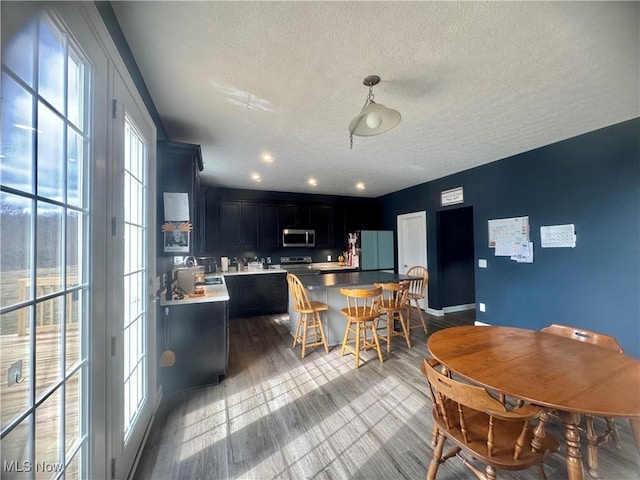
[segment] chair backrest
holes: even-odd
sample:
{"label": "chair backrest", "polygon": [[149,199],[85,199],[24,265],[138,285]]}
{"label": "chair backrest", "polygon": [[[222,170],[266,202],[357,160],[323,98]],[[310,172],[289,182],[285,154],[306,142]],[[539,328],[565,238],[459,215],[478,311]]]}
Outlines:
{"label": "chair backrest", "polygon": [[407,307],[407,295],[409,290],[410,282],[408,281],[400,281],[402,282],[378,283],[374,283],[374,286],[382,289],[381,298],[381,305],[385,308],[397,310],[406,309]]}
{"label": "chair backrest", "polygon": [[289,292],[293,299],[293,307],[295,311],[300,311],[311,310],[311,306],[309,300],[305,287],[297,276],[291,273],[287,273],[287,280],[289,287]]}
{"label": "chair backrest", "polygon": [[419,277],[419,279],[411,280],[409,288],[409,293],[423,298],[425,293],[426,288],[428,283],[429,277],[428,269],[423,266],[413,266],[408,270],[406,274],[413,277]]}
{"label": "chair backrest", "polygon": [[376,287],[367,289],[341,288],[340,293],[346,297],[347,304],[346,313],[352,317],[369,317],[378,313],[378,306],[382,291],[381,287]]}
{"label": "chair backrest", "polygon": [[596,345],[616,351],[623,354],[623,350],[614,337],[608,335],[579,328],[554,323],[540,330],[543,332],[565,337],[584,342]]}
{"label": "chair backrest", "polygon": [[[427,378],[434,403],[434,414],[448,434],[463,441],[468,450],[478,453],[487,453],[491,459],[496,445],[496,455],[507,455],[516,460],[523,451],[525,435],[529,429],[529,421],[539,416],[544,410],[540,407],[529,405],[513,410],[508,410],[505,405],[493,397],[482,387],[461,382],[437,371],[435,362],[424,360],[420,368]],[[494,429],[494,424],[505,422],[522,422],[518,430],[509,432],[501,428]],[[507,445],[510,453],[502,449]],[[485,436],[482,440],[477,435]]]}

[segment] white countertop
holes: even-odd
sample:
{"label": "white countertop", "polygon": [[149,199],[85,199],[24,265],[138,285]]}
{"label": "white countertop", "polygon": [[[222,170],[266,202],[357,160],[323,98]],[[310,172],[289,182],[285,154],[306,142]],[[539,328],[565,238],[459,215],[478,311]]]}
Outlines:
{"label": "white countertop", "polygon": [[244,275],[263,274],[286,273],[286,270],[281,269],[279,266],[272,266],[268,269],[250,269],[239,271],[235,271],[217,272],[217,274],[225,276]]}
{"label": "white countertop", "polygon": [[200,303],[229,301],[229,295],[225,284],[224,283],[220,285],[203,285],[205,294],[201,296],[190,296],[186,295],[183,299],[166,300],[165,291],[163,290],[161,294],[161,306],[172,306],[193,304]]}

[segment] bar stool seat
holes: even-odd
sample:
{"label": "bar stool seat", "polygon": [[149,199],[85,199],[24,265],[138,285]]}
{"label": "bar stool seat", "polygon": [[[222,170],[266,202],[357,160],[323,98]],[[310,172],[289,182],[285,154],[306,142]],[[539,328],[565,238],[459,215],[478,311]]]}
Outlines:
{"label": "bar stool seat", "polygon": [[[293,310],[298,313],[298,317],[293,342],[293,349],[299,343],[302,345],[301,358],[305,357],[307,348],[322,345],[327,353],[329,352],[320,312],[328,310],[328,305],[318,301],[310,301],[304,286],[298,277],[288,272],[287,279],[290,294],[293,298]],[[311,330],[312,335],[307,334]]]}
{"label": "bar stool seat", "polygon": [[[384,332],[386,329],[386,333],[378,334],[379,338],[383,340],[387,343],[387,352],[391,352],[392,337],[397,336],[404,337],[408,347],[411,348],[410,337],[408,327],[408,316],[404,317],[407,312],[410,316],[410,306],[408,303],[407,296],[409,288],[409,281],[401,281],[403,282],[379,283],[373,285],[382,289],[382,297],[378,307],[381,312],[381,320],[386,320],[386,326],[380,329]],[[400,323],[401,330],[395,331],[396,322]]]}
{"label": "bar stool seat", "polygon": [[380,287],[365,289],[341,288],[340,293],[346,297],[347,306],[341,309],[341,313],[347,317],[347,323],[341,349],[341,357],[346,351],[354,354],[356,368],[360,367],[360,352],[364,350],[376,349],[381,364],[383,359],[377,332],[380,313],[378,305],[382,291]]}

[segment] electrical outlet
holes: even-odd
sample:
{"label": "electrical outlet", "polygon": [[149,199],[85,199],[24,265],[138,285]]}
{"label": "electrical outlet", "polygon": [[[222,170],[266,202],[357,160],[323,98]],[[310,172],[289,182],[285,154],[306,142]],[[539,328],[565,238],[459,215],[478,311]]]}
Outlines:
{"label": "electrical outlet", "polygon": [[480,259],[479,258],[478,263],[479,268],[487,268],[487,260],[485,259]]}
{"label": "electrical outlet", "polygon": [[332,255],[327,255],[327,261],[330,262],[332,261]]}
{"label": "electrical outlet", "polygon": [[479,308],[480,312],[484,312],[486,311],[486,307],[485,303],[479,303]]}
{"label": "electrical outlet", "polygon": [[18,361],[14,363],[9,367],[8,372],[8,387],[18,383],[22,382],[22,360],[18,360]]}

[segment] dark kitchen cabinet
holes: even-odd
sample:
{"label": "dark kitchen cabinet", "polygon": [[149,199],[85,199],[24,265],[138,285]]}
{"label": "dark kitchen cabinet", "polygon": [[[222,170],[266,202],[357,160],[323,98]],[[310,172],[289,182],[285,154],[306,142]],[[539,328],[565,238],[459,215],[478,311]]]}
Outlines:
{"label": "dark kitchen cabinet", "polygon": [[203,190],[203,199],[202,204],[204,228],[204,246],[203,251],[208,253],[218,250],[220,247],[220,198],[209,189],[205,188]]}
{"label": "dark kitchen cabinet", "polygon": [[280,214],[281,212],[280,205],[276,204],[261,204],[260,209],[259,232],[258,239],[260,248],[276,248],[280,246],[281,240]]}
{"label": "dark kitchen cabinet", "polygon": [[189,200],[189,219],[192,225],[191,239],[189,245],[189,254],[199,253],[204,247],[204,226],[202,222],[202,208],[200,186],[200,172],[203,168],[201,149],[199,145],[177,142],[160,141],[157,146],[158,157],[157,180],[158,184],[157,193],[157,218],[158,222],[157,249],[158,254],[174,255],[174,253],[164,253],[164,236],[159,229],[165,221],[164,208],[164,198],[163,193],[187,193]]}
{"label": "dark kitchen cabinet", "polygon": [[327,248],[333,246],[333,207],[329,205],[315,205],[310,207],[310,224],[311,228],[315,229],[315,247]]}
{"label": "dark kitchen cabinet", "polygon": [[231,201],[223,200],[220,205],[220,243],[221,248],[258,248],[258,237],[260,210],[260,204],[252,202],[236,201]]}
{"label": "dark kitchen cabinet", "polygon": [[265,273],[263,274],[225,275],[225,281],[230,298],[229,305],[229,314],[231,318],[236,317],[272,314],[286,312],[288,308],[288,290],[285,273]]}
{"label": "dark kitchen cabinet", "polygon": [[228,370],[228,318],[227,301],[168,306],[163,308],[163,328],[167,329],[164,333],[166,340],[164,347],[172,350],[176,356],[176,363],[170,367],[159,367],[159,378],[165,392],[175,391],[219,383],[224,377]]}
{"label": "dark kitchen cabinet", "polygon": [[282,228],[310,228],[309,209],[308,205],[289,203],[282,204],[282,214],[281,218],[282,222]]}

